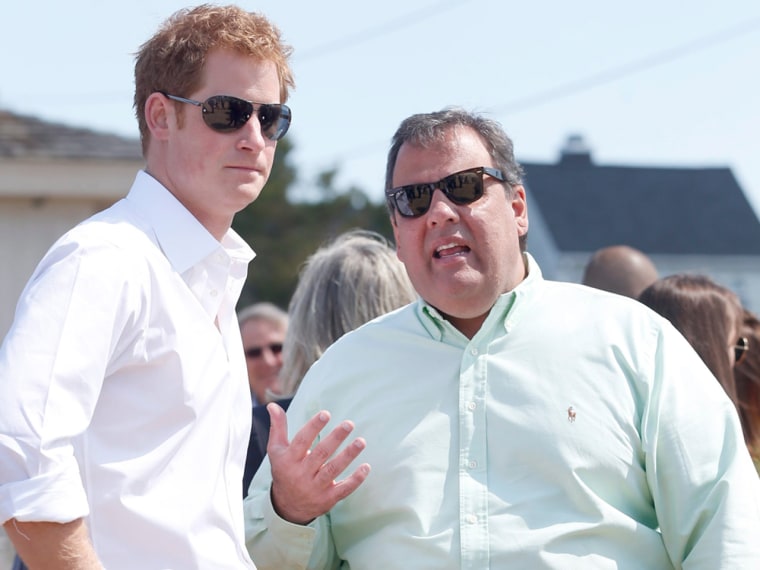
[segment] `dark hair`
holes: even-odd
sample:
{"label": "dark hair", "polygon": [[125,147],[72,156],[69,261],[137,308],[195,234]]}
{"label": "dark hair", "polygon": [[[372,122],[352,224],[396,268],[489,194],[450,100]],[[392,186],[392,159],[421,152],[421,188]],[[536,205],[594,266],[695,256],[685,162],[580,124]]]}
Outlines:
{"label": "dark hair", "polygon": [[[506,175],[505,188],[507,192],[512,192],[513,188],[522,184],[524,171],[515,158],[513,144],[500,124],[496,121],[465,110],[459,107],[447,107],[439,111],[412,115],[402,122],[393,136],[387,160],[385,183],[385,190],[392,188],[393,173],[401,146],[406,143],[424,147],[443,141],[448,131],[458,127],[470,128],[476,132],[484,141],[494,162],[493,166],[501,170]],[[386,201],[391,217],[395,216],[395,208],[392,201]],[[520,247],[523,252],[526,247],[527,234],[520,237]]]}
{"label": "dark hair", "polygon": [[662,278],[645,289],[638,300],[670,321],[690,343],[722,386],[733,402],[737,404],[737,393],[731,356],[730,347],[738,338],[741,328],[743,309],[737,295],[703,275],[678,274]]}
{"label": "dark hair", "polygon": [[739,411],[747,447],[755,460],[760,461],[760,321],[756,315],[745,309],[743,326],[741,335],[748,339],[748,350],[744,358],[734,368]]}

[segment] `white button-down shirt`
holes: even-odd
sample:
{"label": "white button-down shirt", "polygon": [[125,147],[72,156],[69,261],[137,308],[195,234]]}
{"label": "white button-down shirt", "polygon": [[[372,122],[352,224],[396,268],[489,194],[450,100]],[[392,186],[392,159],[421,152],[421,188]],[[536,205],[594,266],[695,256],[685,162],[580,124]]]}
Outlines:
{"label": "white button-down shirt", "polygon": [[14,322],[0,349],[0,520],[68,522],[85,515],[95,549],[107,569],[237,569],[254,567],[243,547],[243,524],[240,488],[251,419],[249,389],[235,308],[253,252],[231,229],[219,243],[161,184],[141,171],[127,197],[68,232],[45,255],[21,296]]}

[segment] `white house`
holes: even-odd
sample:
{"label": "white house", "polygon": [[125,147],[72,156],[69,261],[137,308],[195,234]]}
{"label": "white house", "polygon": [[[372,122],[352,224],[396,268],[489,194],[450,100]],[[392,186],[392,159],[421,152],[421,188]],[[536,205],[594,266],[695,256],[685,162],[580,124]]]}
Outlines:
{"label": "white house", "polygon": [[139,141],[132,139],[44,122],[0,110],[0,339],[5,335],[12,322],[16,301],[36,265],[53,242],[72,226],[126,195],[138,170],[144,166]]}
{"label": "white house", "polygon": [[528,248],[540,263],[546,276],[553,279],[580,282],[585,265],[593,252],[602,247],[619,244],[629,245],[647,253],[656,265],[661,276],[677,273],[701,273],[736,292],[749,309],[760,314],[760,221],[729,168],[650,167],[597,165],[592,161],[590,152],[580,138],[571,136],[557,164],[524,163],[530,220]]}

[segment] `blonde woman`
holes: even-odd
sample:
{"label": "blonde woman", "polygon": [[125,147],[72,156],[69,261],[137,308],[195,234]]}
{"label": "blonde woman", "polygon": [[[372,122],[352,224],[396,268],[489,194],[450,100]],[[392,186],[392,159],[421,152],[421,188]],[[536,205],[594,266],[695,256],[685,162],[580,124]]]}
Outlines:
{"label": "blonde woman", "polygon": [[[281,393],[287,397],[277,402],[286,409],[308,369],[322,354],[326,348],[344,334],[377,317],[409,303],[417,296],[402,264],[388,241],[379,234],[364,230],[351,230],[325,244],[307,259],[301,271],[298,284],[291,299],[288,310],[290,322],[283,345],[283,363],[280,375]],[[244,477],[244,495],[266,452],[269,430],[269,415],[264,405],[253,408],[253,422]]]}

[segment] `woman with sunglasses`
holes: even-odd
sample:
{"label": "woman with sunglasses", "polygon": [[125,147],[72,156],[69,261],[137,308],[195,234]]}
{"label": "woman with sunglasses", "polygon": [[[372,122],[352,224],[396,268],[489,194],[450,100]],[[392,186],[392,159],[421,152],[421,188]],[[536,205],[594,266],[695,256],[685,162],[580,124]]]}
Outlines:
{"label": "woman with sunglasses", "polygon": [[760,474],[760,320],[752,311],[745,310],[742,337],[746,342],[742,344],[744,348],[734,368],[739,410],[746,442],[755,463],[756,468]]}
{"label": "woman with sunglasses", "polygon": [[737,406],[737,393],[734,371],[735,363],[744,357],[747,346],[747,339],[744,335],[742,325],[744,310],[737,295],[704,275],[677,274],[661,278],[645,289],[638,300],[669,320],[690,343],[716,378],[732,401]]}

